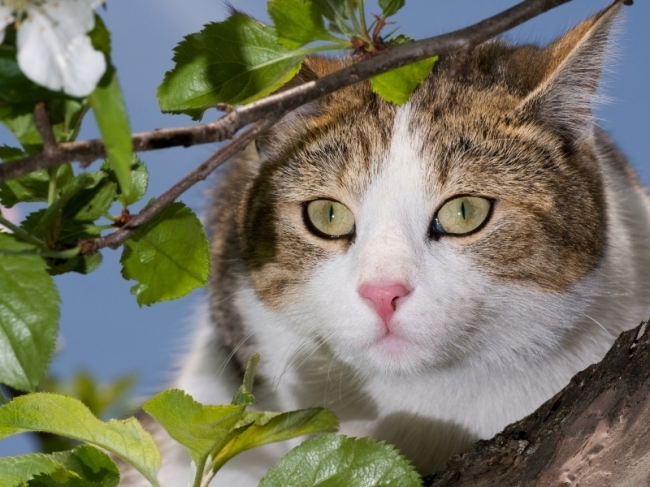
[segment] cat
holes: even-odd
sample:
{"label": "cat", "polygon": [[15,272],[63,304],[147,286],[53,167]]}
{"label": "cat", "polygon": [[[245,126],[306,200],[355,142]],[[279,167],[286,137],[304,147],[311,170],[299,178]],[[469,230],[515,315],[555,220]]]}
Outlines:
{"label": "cat", "polygon": [[[394,106],[373,94],[368,83],[360,83],[316,101],[292,113],[232,161],[216,187],[209,213],[212,264],[209,303],[174,384],[202,403],[229,403],[241,380],[242,369],[251,353],[262,353],[254,392],[260,409],[281,411],[323,405],[338,414],[344,435],[375,437],[396,445],[424,475],[440,467],[447,458],[530,413],[566,385],[575,373],[602,358],[620,332],[650,315],[648,279],[650,268],[650,199],[625,159],[595,122],[592,112],[611,34],[621,5],[618,1],[543,48],[530,45],[516,46],[499,40],[483,43],[466,56],[444,55],[405,106]],[[246,452],[218,472],[214,484],[252,487],[295,441]],[[171,487],[188,485],[189,457],[158,428],[152,427],[163,453],[162,484]],[[304,81],[326,75],[351,61],[309,58],[298,79]],[[140,482],[127,471],[122,486]]]}

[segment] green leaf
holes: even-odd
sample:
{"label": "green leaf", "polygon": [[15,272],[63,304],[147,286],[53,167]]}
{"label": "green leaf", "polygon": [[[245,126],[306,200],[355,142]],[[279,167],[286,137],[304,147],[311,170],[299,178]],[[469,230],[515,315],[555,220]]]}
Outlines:
{"label": "green leaf", "polygon": [[350,17],[348,8],[346,8],[346,2],[349,0],[312,0],[314,4],[328,20],[336,22],[338,24],[343,19],[349,19]]}
{"label": "green leaf", "polygon": [[117,185],[111,181],[104,172],[100,171],[81,173],[60,190],[61,197],[66,197],[68,191],[75,191],[76,186],[81,186],[84,188],[70,197],[62,209],[62,216],[64,220],[73,220],[91,222],[101,217],[108,211],[116,196],[117,190]]}
{"label": "green leaf", "polygon": [[[9,208],[20,202],[47,202],[50,178],[47,171],[43,170],[39,170],[18,178],[10,180],[0,183],[0,202],[5,207]],[[26,157],[27,153],[19,149],[13,148],[3,145],[0,149],[0,157],[4,163],[9,163],[14,160]],[[73,171],[70,164],[62,164],[57,170],[56,176],[58,188],[68,183],[73,177]]]}
{"label": "green leaf", "polygon": [[243,417],[245,406],[228,405],[210,406],[205,406],[195,401],[192,397],[177,389],[171,389],[158,394],[144,404],[143,409],[150,415],[177,441],[185,447],[196,464],[202,465],[211,451],[230,431],[236,427]]}
{"label": "green leaf", "polygon": [[332,36],[325,27],[321,10],[309,0],[273,0],[268,3],[269,15],[273,21],[279,42],[289,49],[296,49],[315,41],[322,40],[331,40],[338,41],[338,39]]}
{"label": "green leaf", "polygon": [[202,224],[193,212],[181,202],[175,202],[170,204],[160,213],[150,221],[138,228],[136,232],[125,244],[121,259],[123,278],[139,281],[130,291],[137,296],[138,305],[150,305],[157,302],[179,298],[187,294],[196,288],[207,285],[209,266],[208,244]]}
{"label": "green leaf", "polygon": [[83,201],[88,201],[88,198],[93,196],[83,192],[88,188],[94,187],[97,183],[97,178],[90,173],[83,173],[76,177],[60,191],[59,198],[46,209],[35,212],[29,215],[21,225],[26,230],[35,237],[45,240],[50,248],[55,248],[55,244],[59,236],[62,224],[73,219],[75,215],[74,210],[82,208],[80,206],[68,207],[67,212],[65,209],[69,202],[75,202],[80,195],[87,195]]}
{"label": "green leaf", "polygon": [[[149,174],[145,164],[137,155],[134,155],[131,166],[131,191],[128,198],[125,199],[128,206],[140,200],[146,193],[148,186]],[[117,182],[117,178],[115,173],[108,162],[106,162],[101,166],[101,171],[108,175],[111,181]]]}
{"label": "green leaf", "polygon": [[140,472],[155,486],[159,485],[156,478],[160,465],[160,454],[154,441],[150,434],[146,432],[135,418],[122,421],[112,420],[107,423],[98,420],[78,399],[47,393],[35,393],[18,397],[0,408],[0,439],[23,432],[38,431],[56,434],[85,442],[111,452],[129,463]]}
{"label": "green leaf", "polygon": [[93,29],[88,34],[91,40],[94,49],[104,53],[107,62],[106,65],[111,67],[111,37],[110,32],[107,28],[102,18],[97,14],[95,14],[95,21]]}
{"label": "green leaf", "polygon": [[[0,201],[4,206],[9,208],[20,202],[46,202],[48,198],[48,193],[50,178],[46,170],[39,170],[18,178],[9,180],[0,184]],[[56,186],[60,187],[70,182],[73,177],[73,171],[70,164],[64,164],[57,168],[56,177]]]}
{"label": "green leaf", "polygon": [[39,391],[56,393],[80,399],[96,417],[101,417],[109,413],[114,417],[126,417],[128,407],[125,403],[128,394],[133,388],[136,382],[136,377],[132,374],[126,374],[106,383],[100,382],[89,371],[80,371],[67,381],[61,381],[51,375],[45,378],[39,386]]}
{"label": "green leaf", "polygon": [[0,146],[0,158],[2,162],[6,162],[24,157],[28,155],[20,149],[12,147],[6,145]]}
{"label": "green leaf", "polygon": [[280,44],[274,30],[243,14],[234,14],[224,22],[207,24],[200,33],[188,36],[176,46],[173,60],[176,64],[173,70],[166,73],[157,93],[162,112],[183,113],[190,115],[195,119],[200,119],[206,109],[213,107],[218,103],[245,104],[268,95],[286,83],[299,71],[304,55],[296,51],[290,51]]}
{"label": "green leaf", "polygon": [[239,405],[246,405],[255,403],[255,399],[252,394],[252,388],[253,390],[255,372],[260,360],[260,354],[256,353],[249,358],[244,375],[242,386],[238,390],[233,399],[232,404]]}
{"label": "green leaf", "polygon": [[379,95],[388,101],[398,105],[406,103],[417,86],[424,81],[430,72],[438,57],[434,56],[402,67],[374,77],[370,79],[372,90]]}
{"label": "green leaf", "polygon": [[421,487],[420,477],[409,462],[402,457],[394,447],[381,443],[369,438],[349,438],[344,436],[327,434],[308,440],[292,450],[275,465],[260,482],[259,487],[282,487],[290,485],[294,487],[383,487]]}
{"label": "green leaf", "polygon": [[87,99],[80,100],[72,99],[54,100],[46,104],[50,121],[52,125],[56,139],[60,142],[69,142],[75,140],[80,130],[82,120],[90,108],[89,103]]}
{"label": "green leaf", "polygon": [[[0,382],[23,391],[33,391],[45,374],[54,349],[58,330],[59,308],[59,296],[52,279],[48,274],[46,262],[40,256],[26,255],[8,255],[0,252]],[[19,251],[33,249],[33,246],[16,241],[12,236],[0,233],[0,250]]]}
{"label": "green leaf", "polygon": [[[88,274],[97,269],[103,260],[102,254],[98,252],[92,255],[78,255],[67,260],[52,259],[48,259],[50,274],[55,275],[63,274],[69,272],[74,272],[82,274]],[[93,238],[86,234],[81,238]]]}
{"label": "green leaf", "polygon": [[71,451],[57,452],[50,455],[70,472],[78,475],[78,477],[71,476],[67,482],[63,483],[58,482],[50,476],[48,477],[40,476],[30,482],[28,487],[117,487],[120,480],[119,470],[113,461],[104,453],[91,446],[83,445]]}
{"label": "green leaf", "polygon": [[395,15],[400,9],[404,7],[405,3],[405,0],[378,0],[379,5],[382,9],[384,18],[386,18]]}
{"label": "green leaf", "polygon": [[131,189],[131,179],[130,170],[133,158],[133,148],[128,117],[122,93],[119,84],[117,74],[114,69],[108,68],[112,71],[106,83],[100,83],[89,98],[108,156],[108,161],[115,173],[120,187],[124,206],[129,198]]}
{"label": "green leaf", "polygon": [[209,467],[217,470],[224,464],[237,455],[247,450],[267,444],[287,440],[306,435],[333,432],[338,431],[338,420],[334,414],[322,408],[314,408],[281,413],[268,413],[252,411],[246,413],[242,422],[244,424],[254,421],[255,422],[229,441],[214,457],[213,464]]}
{"label": "green leaf", "polygon": [[83,445],[70,451],[58,452],[48,455],[38,453],[14,457],[0,458],[0,486],[12,486],[21,485],[29,481],[29,487],[117,487],[119,480],[119,469],[107,455],[93,447]]}
{"label": "green leaf", "polygon": [[16,60],[17,51],[16,47],[12,46],[2,45],[0,48],[0,101],[13,104],[22,103],[32,104],[42,101],[57,98],[62,98],[67,96],[61,92],[56,92],[43,88],[26,77],[20,69]]}
{"label": "green leaf", "polygon": [[[81,126],[81,122],[89,107],[87,100],[65,99],[55,99],[47,102],[46,107],[55,137],[60,142],[67,142],[75,139]],[[29,154],[36,154],[42,152],[43,144],[39,133],[33,121],[32,106],[22,109],[14,105],[6,106],[0,106],[0,120],[14,135]]]}
{"label": "green leaf", "polygon": [[40,475],[48,475],[60,483],[64,483],[71,478],[79,478],[75,472],[71,472],[58,462],[50,455],[38,453],[11,457],[0,458],[0,485],[7,486],[20,486]]}

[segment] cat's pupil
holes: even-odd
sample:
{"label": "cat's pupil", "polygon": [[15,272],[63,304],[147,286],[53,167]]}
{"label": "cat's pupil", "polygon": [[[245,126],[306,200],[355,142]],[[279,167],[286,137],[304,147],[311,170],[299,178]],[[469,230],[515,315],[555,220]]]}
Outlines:
{"label": "cat's pupil", "polygon": [[333,221],[334,217],[334,206],[332,205],[330,205],[329,212],[329,218],[330,224]]}
{"label": "cat's pupil", "polygon": [[465,202],[463,202],[462,201],[460,211],[461,209],[461,215],[464,221],[466,219],[466,215]]}

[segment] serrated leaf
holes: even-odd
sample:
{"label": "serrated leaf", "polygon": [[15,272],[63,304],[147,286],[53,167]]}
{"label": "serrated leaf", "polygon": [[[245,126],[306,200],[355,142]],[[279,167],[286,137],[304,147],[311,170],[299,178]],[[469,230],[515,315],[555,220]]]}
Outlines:
{"label": "serrated leaf", "polygon": [[379,75],[371,78],[370,81],[373,92],[379,95],[388,101],[398,105],[406,103],[417,86],[424,81],[430,72],[438,57],[434,56]]}
{"label": "serrated leaf", "polygon": [[[148,188],[149,174],[145,164],[135,153],[131,165],[131,191],[128,198],[126,198],[126,204],[130,205],[140,200],[145,195]],[[115,173],[108,162],[105,162],[100,169],[107,175],[111,181],[117,182],[117,178]]]}
{"label": "serrated leaf", "polygon": [[143,409],[157,421],[174,439],[185,447],[196,464],[200,465],[204,463],[211,450],[232,430],[237,426],[243,416],[245,406],[228,405],[212,406],[205,406],[197,402],[190,396],[182,391],[175,389],[170,389],[156,395],[144,404]]}
{"label": "serrated leaf", "polygon": [[284,441],[306,435],[313,434],[336,432],[338,428],[338,420],[334,414],[322,408],[313,408],[281,413],[269,413],[250,411],[246,413],[242,422],[245,424],[253,423],[223,446],[220,452],[214,454],[213,468],[217,469],[237,455],[250,449],[270,443]]}
{"label": "serrated leaf", "polygon": [[[30,173],[24,176],[6,181],[0,183],[0,202],[5,207],[9,208],[20,202],[36,202],[47,201],[48,195],[50,177],[47,171],[43,170],[39,170]],[[16,148],[5,146],[0,147],[0,157],[3,163],[9,163],[14,160],[26,157],[28,154],[21,150]],[[70,164],[62,164],[57,170],[56,176],[57,182],[57,187],[67,184],[74,176],[73,171]]]}
{"label": "serrated leaf", "polygon": [[259,487],[284,487],[289,485],[295,487],[420,487],[422,481],[411,464],[393,447],[369,438],[349,438],[344,436],[327,434],[308,440],[292,450],[275,465],[260,482]]}
{"label": "serrated leaf", "polygon": [[52,279],[48,273],[46,263],[41,257],[32,255],[14,255],[2,254],[2,250],[17,251],[33,249],[35,247],[17,241],[10,235],[0,234],[0,382],[23,391],[33,391],[45,374],[54,350],[58,330],[59,310],[59,296]]}
{"label": "serrated leaf", "polygon": [[[55,137],[60,142],[67,142],[75,139],[80,128],[82,120],[89,107],[87,100],[65,99],[55,99],[46,102],[46,108]],[[0,106],[0,120],[14,135],[29,154],[36,154],[42,152],[43,148],[42,140],[33,120],[32,106],[27,106],[26,111],[15,105],[8,106]]]}
{"label": "serrated leaf", "polygon": [[219,103],[244,104],[268,95],[289,81],[299,71],[304,55],[287,49],[280,44],[274,30],[245,15],[237,13],[223,22],[207,24],[201,32],[188,36],[176,46],[173,60],[176,64],[173,70],[166,73],[164,79],[157,92],[160,108],[164,112],[189,114],[195,119],[200,119],[205,111]]}
{"label": "serrated leaf", "polygon": [[[72,272],[83,274],[88,274],[97,269],[103,260],[102,254],[98,252],[92,255],[78,255],[68,260],[48,259],[50,274],[57,275]],[[92,238],[87,233],[82,238]]]}
{"label": "serrated leaf", "polygon": [[91,40],[93,48],[101,52],[105,55],[107,61],[106,65],[111,66],[111,37],[110,32],[107,28],[103,20],[99,15],[95,13],[95,20],[93,29],[87,34]]}
{"label": "serrated leaf", "polygon": [[71,477],[78,478],[77,474],[68,470],[50,455],[38,453],[12,457],[0,458],[0,485],[5,486],[22,486],[39,475],[48,475],[59,482],[64,483]]}
{"label": "serrated leaf", "polygon": [[95,172],[83,173],[76,177],[60,190],[61,197],[64,197],[69,190],[73,189],[78,184],[82,185],[83,189],[70,198],[62,209],[62,216],[63,220],[74,220],[78,221],[91,222],[103,216],[108,211],[116,196],[117,192],[117,185],[111,181],[101,170]]}
{"label": "serrated leaf", "polygon": [[[30,173],[24,176],[6,181],[0,184],[0,201],[4,206],[9,208],[20,202],[46,202],[48,198],[49,178],[47,171],[43,170],[38,170]],[[70,164],[64,164],[57,169],[56,178],[59,187],[68,183],[73,177],[73,171]]]}
{"label": "serrated leaf", "polygon": [[88,443],[113,453],[129,463],[140,472],[155,486],[159,485],[156,478],[160,465],[160,454],[154,441],[150,434],[146,432],[134,417],[123,421],[112,420],[106,423],[99,420],[78,399],[47,393],[35,393],[17,397],[0,408],[0,439],[23,432],[38,431],[56,434]]}
{"label": "serrated leaf", "polygon": [[133,158],[133,148],[128,117],[122,93],[119,84],[117,74],[114,69],[108,68],[111,73],[106,83],[100,83],[89,98],[108,156],[108,161],[115,173],[119,184],[121,193],[127,201],[131,190],[131,179],[130,170]]}
{"label": "serrated leaf", "polygon": [[[74,179],[60,191],[60,195],[58,199],[46,209],[35,212],[29,215],[21,225],[26,230],[31,234],[36,237],[46,241],[51,248],[53,248],[62,226],[65,222],[64,213],[64,209],[69,202],[81,194],[84,190],[97,184],[97,179],[89,173],[82,173]],[[70,216],[66,220],[71,221]]]}
{"label": "serrated leaf", "polygon": [[314,4],[322,13],[327,19],[339,24],[341,19],[348,19],[350,18],[348,10],[346,7],[346,0],[312,0]]}
{"label": "serrated leaf", "polygon": [[315,41],[322,40],[332,40],[333,36],[328,31],[325,26],[321,10],[310,0],[273,0],[268,3],[268,13],[272,20],[280,43],[290,49],[296,49]]}
{"label": "serrated leaf", "polygon": [[405,0],[378,0],[379,5],[382,9],[384,18],[386,18],[395,15],[400,9],[404,7],[405,3]]}
{"label": "serrated leaf", "polygon": [[119,480],[119,469],[107,455],[93,447],[84,445],[70,451],[58,452],[48,455],[38,453],[4,458],[0,458],[0,486],[13,486],[22,485],[30,480],[29,487],[117,487]]}
{"label": "serrated leaf", "polygon": [[83,445],[71,451],[55,452],[50,456],[62,465],[70,472],[79,476],[77,477],[71,475],[67,482],[58,482],[50,476],[46,477],[42,475],[29,482],[29,487],[117,487],[120,480],[119,470],[115,464],[106,454],[91,446]]}
{"label": "serrated leaf", "polygon": [[136,295],[139,306],[150,305],[157,302],[179,298],[187,294],[196,288],[207,285],[209,266],[208,244],[203,226],[194,213],[181,202],[175,202],[170,204],[160,213],[150,221],[140,227],[132,237],[126,241],[121,259],[122,267],[122,274],[125,279],[132,279],[140,282],[130,290]]}
{"label": "serrated leaf", "polygon": [[48,90],[35,83],[26,77],[20,69],[16,58],[17,52],[16,47],[12,46],[2,45],[0,48],[0,101],[13,104],[20,103],[33,103],[56,98],[62,98],[66,96],[65,94]]}
{"label": "serrated leaf", "polygon": [[78,398],[85,404],[94,415],[100,418],[106,414],[112,414],[112,417],[125,417],[128,407],[125,403],[128,394],[133,388],[136,382],[136,377],[132,374],[125,374],[107,383],[101,382],[88,371],[77,371],[73,377],[65,381],[61,381],[50,375],[39,384],[39,390],[43,392],[51,392]]}
{"label": "serrated leaf", "polygon": [[20,149],[12,147],[6,145],[0,146],[0,158],[2,162],[6,162],[24,157],[27,155],[25,152]]}

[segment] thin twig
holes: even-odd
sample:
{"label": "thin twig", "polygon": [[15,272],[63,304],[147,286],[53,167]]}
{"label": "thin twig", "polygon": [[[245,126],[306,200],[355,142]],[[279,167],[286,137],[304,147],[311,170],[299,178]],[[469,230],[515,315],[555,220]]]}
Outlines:
{"label": "thin twig", "polygon": [[[157,130],[133,135],[134,151],[145,151],[178,146],[187,146],[220,141],[229,138],[241,128],[260,119],[277,117],[328,94],[376,75],[428,57],[460,51],[465,51],[528,20],[572,0],[525,0],[512,8],[468,27],[446,34],[394,47],[372,58],[345,68],[335,73],[268,97],[235,110],[213,123],[179,128]],[[106,155],[103,143],[99,140],[86,141],[60,144],[51,154],[39,154],[6,164],[0,165],[0,182],[23,175],[36,170],[56,166],[69,161],[83,161],[87,163]]]}
{"label": "thin twig", "polygon": [[250,128],[233,138],[230,143],[221,147],[207,160],[155,200],[138,214],[134,216],[121,228],[107,236],[94,239],[82,240],[78,242],[82,254],[90,255],[105,247],[115,249],[122,245],[137,229],[141,225],[152,219],[156,215],[188,189],[197,183],[205,179],[218,167],[246,146],[256,138],[263,134],[277,121],[277,117],[258,121]]}
{"label": "thin twig", "polygon": [[36,104],[33,115],[34,124],[36,127],[42,140],[44,148],[44,154],[49,156],[55,152],[58,144],[54,134],[44,102],[41,102]]}

